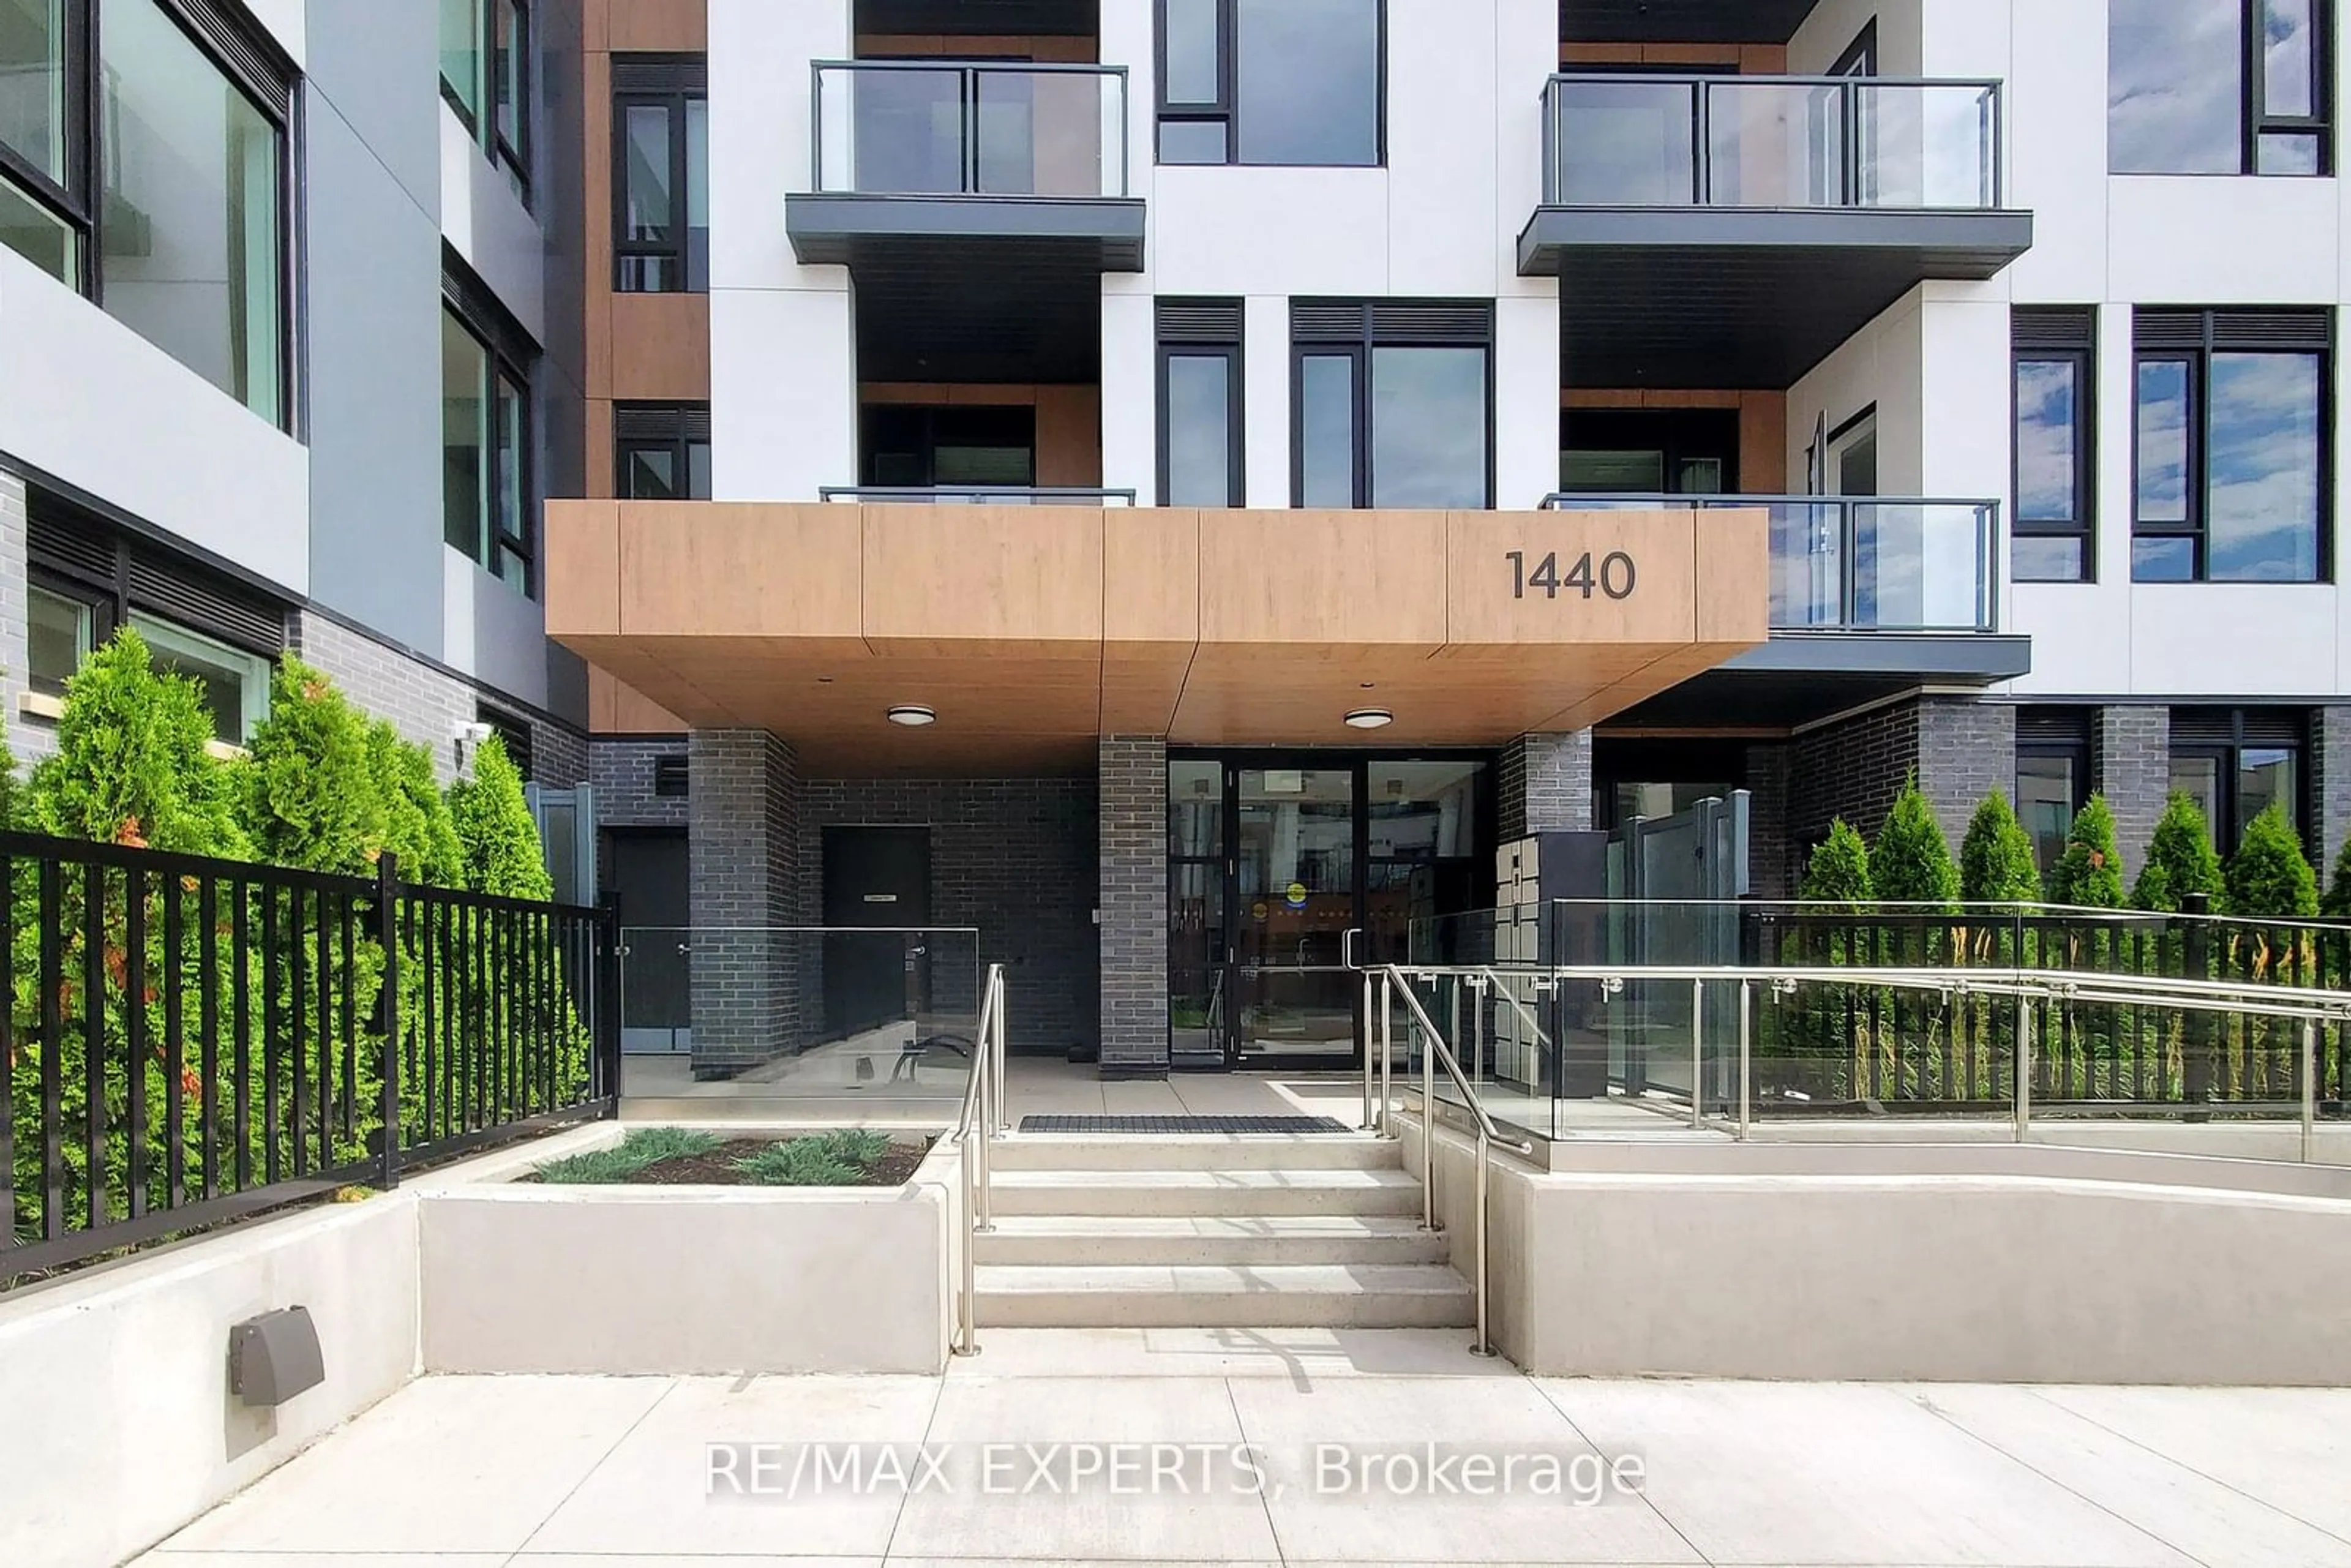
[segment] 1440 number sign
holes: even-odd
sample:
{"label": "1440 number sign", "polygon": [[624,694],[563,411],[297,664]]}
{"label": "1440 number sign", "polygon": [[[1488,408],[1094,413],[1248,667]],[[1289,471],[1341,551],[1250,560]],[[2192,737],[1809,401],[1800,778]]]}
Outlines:
{"label": "1440 number sign", "polygon": [[1526,599],[1531,589],[1541,591],[1546,598],[1556,599],[1562,590],[1579,593],[1589,601],[1596,591],[1614,601],[1626,600],[1634,592],[1636,580],[1635,563],[1625,551],[1610,551],[1596,561],[1593,553],[1585,551],[1562,574],[1557,552],[1547,553],[1530,570],[1525,551],[1511,550],[1505,555],[1511,567],[1514,598]]}

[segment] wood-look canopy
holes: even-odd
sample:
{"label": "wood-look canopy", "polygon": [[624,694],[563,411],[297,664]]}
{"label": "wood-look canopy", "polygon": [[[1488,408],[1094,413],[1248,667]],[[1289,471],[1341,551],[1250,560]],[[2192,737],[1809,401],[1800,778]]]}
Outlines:
{"label": "wood-look canopy", "polygon": [[[1374,737],[1343,723],[1351,709],[1392,711],[1381,747],[1496,745],[1521,732],[1588,727],[1767,639],[1768,526],[1761,511],[1423,512],[562,501],[548,505],[546,594],[549,634],[698,727],[764,727],[793,742],[812,776],[1024,774],[1088,769],[1101,735],[1159,735],[1179,744],[1360,746]],[[900,703],[934,708],[936,725],[908,730],[884,717]]]}

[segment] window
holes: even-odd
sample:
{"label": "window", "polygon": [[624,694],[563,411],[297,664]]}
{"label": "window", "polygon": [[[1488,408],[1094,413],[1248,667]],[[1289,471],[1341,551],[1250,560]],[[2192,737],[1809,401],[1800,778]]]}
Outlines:
{"label": "window", "polygon": [[2325,547],[2331,507],[2331,398],[2328,371],[2333,319],[2331,311],[2214,312],[2140,310],[2136,324],[2133,578],[2139,581],[2318,581],[2331,570]]}
{"label": "window", "polygon": [[266,40],[242,32],[227,9],[199,0],[166,8],[154,0],[0,0],[0,241],[56,279],[89,295],[111,315],[265,419],[283,426],[286,417],[286,131],[292,69]]}
{"label": "window", "polygon": [[2109,0],[2109,169],[2116,173],[2324,174],[2331,171],[2328,0]]}
{"label": "window", "polygon": [[2018,712],[2015,769],[2015,810],[2032,843],[2037,867],[2044,876],[2063,856],[2074,815],[2087,802],[2090,776],[2090,725],[2088,714],[2073,709],[2022,709]]}
{"label": "window", "polygon": [[1243,387],[1243,306],[1241,300],[1160,300],[1156,306],[1160,366],[1159,497],[1162,506],[1228,507],[1244,505]]}
{"label": "window", "polygon": [[2296,831],[2308,842],[2303,786],[2302,751],[2308,727],[2304,716],[2293,711],[2178,708],[2171,715],[2170,788],[2194,798],[2213,831],[2217,851],[2224,857],[2233,852],[2247,825],[2273,804],[2281,805]]}
{"label": "window", "polygon": [[1492,505],[1491,347],[1494,312],[1490,302],[1293,301],[1293,503],[1301,507],[1484,509]]}
{"label": "window", "polygon": [[271,663],[284,646],[285,606],[176,556],[167,556],[41,491],[28,495],[26,681],[33,692],[59,696],[84,656],[129,624],[148,643],[156,666],[196,681],[219,739],[242,746],[266,713]]}
{"label": "window", "polygon": [[1739,455],[1739,416],[1736,411],[1720,409],[1576,410],[1562,415],[1561,490],[1566,493],[1721,495],[1734,491]]}
{"label": "window", "polygon": [[1384,162],[1384,0],[1159,0],[1159,162],[1373,167]]}
{"label": "window", "polygon": [[706,403],[622,403],[615,408],[616,495],[623,500],[708,500],[711,497],[710,409]]}
{"label": "window", "polygon": [[862,486],[911,488],[958,487],[1027,488],[1035,485],[1035,409],[1031,406],[876,404],[862,410]]}
{"label": "window", "polygon": [[528,200],[531,166],[532,37],[529,11],[525,0],[440,0],[439,16],[442,93],[489,156],[506,171],[525,200]]}
{"label": "window", "polygon": [[444,268],[444,285],[455,297],[445,300],[442,325],[444,534],[447,543],[527,597],[532,596],[534,432],[528,364],[536,355],[528,340],[479,284]]}
{"label": "window", "polygon": [[2016,310],[2012,323],[2014,421],[2011,574],[2016,581],[2069,582],[2092,580],[2095,574],[2092,498],[2095,455],[2092,408],[2095,376],[2095,309],[2081,309]]}
{"label": "window", "polygon": [[615,55],[613,60],[615,288],[623,293],[705,292],[708,287],[709,226],[707,162],[706,63],[699,55]]}

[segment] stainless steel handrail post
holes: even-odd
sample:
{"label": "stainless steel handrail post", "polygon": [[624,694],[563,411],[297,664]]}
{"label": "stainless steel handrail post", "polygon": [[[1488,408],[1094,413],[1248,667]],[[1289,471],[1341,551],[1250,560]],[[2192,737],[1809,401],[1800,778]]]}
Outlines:
{"label": "stainless steel handrail post", "polygon": [[2014,1113],[2014,1139],[2019,1145],[2028,1141],[2031,1116],[2032,1076],[2033,1071],[2031,997],[2021,990],[2017,999]]}
{"label": "stainless steel handrail post", "polygon": [[[1434,1136],[1436,1122],[1434,1094],[1436,1047],[1433,1040],[1424,1041],[1421,1053],[1422,1163],[1422,1181],[1424,1198],[1424,1213],[1421,1229],[1431,1232],[1437,1230],[1434,1189]],[[1454,1032],[1457,1039],[1459,1033],[1460,988],[1458,979],[1454,988]]]}
{"label": "stainless steel handrail post", "polygon": [[1001,1088],[989,1061],[992,1046],[999,1046],[1003,985],[1001,966],[990,966],[985,978],[969,1076],[954,1135],[959,1145],[959,1166],[965,1218],[954,1352],[967,1355],[977,1354],[976,1294],[977,1236],[992,1229],[988,1144],[995,1108],[990,1104],[991,1086]]}
{"label": "stainless steel handrail post", "polygon": [[1751,1132],[1753,992],[1751,980],[1742,978],[1740,983],[1737,1137],[1741,1143],[1748,1140]]}
{"label": "stainless steel handrail post", "polygon": [[2317,1049],[2318,1025],[2316,1019],[2304,1019],[2303,1032],[2301,1103],[2301,1159],[2305,1165],[2314,1160],[2318,1052]]}
{"label": "stainless steel handrail post", "polygon": [[1694,1130],[1702,1129],[1704,1124],[1703,1076],[1704,1061],[1703,1023],[1704,979],[1694,979],[1691,1054],[1691,1124]]}
{"label": "stainless steel handrail post", "polygon": [[1393,1100],[1392,1054],[1393,1032],[1393,1003],[1395,983],[1392,967],[1383,977],[1380,1026],[1380,1082],[1378,1113],[1378,1125],[1382,1136],[1396,1136],[1392,1116]]}
{"label": "stainless steel handrail post", "polygon": [[997,1003],[995,1013],[995,1035],[990,1054],[993,1065],[993,1107],[996,1113],[996,1127],[1001,1133],[1008,1134],[1011,1131],[1006,1091],[1008,1023],[1007,1019],[1008,1000],[1002,970],[998,967],[992,970]]}
{"label": "stainless steel handrail post", "polygon": [[[1489,1170],[1492,1142],[1481,1119],[1479,1125],[1474,1183],[1474,1256],[1477,1322],[1473,1354],[1485,1357],[1494,1354],[1490,1328],[1489,1244]],[[1424,1124],[1425,1138],[1433,1145],[1435,1129],[1433,1120]]]}

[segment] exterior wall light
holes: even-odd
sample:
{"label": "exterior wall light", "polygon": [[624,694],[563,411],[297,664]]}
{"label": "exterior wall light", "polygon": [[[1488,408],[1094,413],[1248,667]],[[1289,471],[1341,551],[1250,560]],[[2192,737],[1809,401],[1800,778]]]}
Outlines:
{"label": "exterior wall light", "polygon": [[1381,708],[1364,708],[1350,712],[1344,716],[1344,723],[1351,727],[1368,730],[1384,727],[1393,722],[1394,715],[1388,710]]}
{"label": "exterior wall light", "polygon": [[931,707],[918,705],[898,705],[890,708],[885,715],[891,723],[908,727],[923,727],[935,723],[937,715]]}

